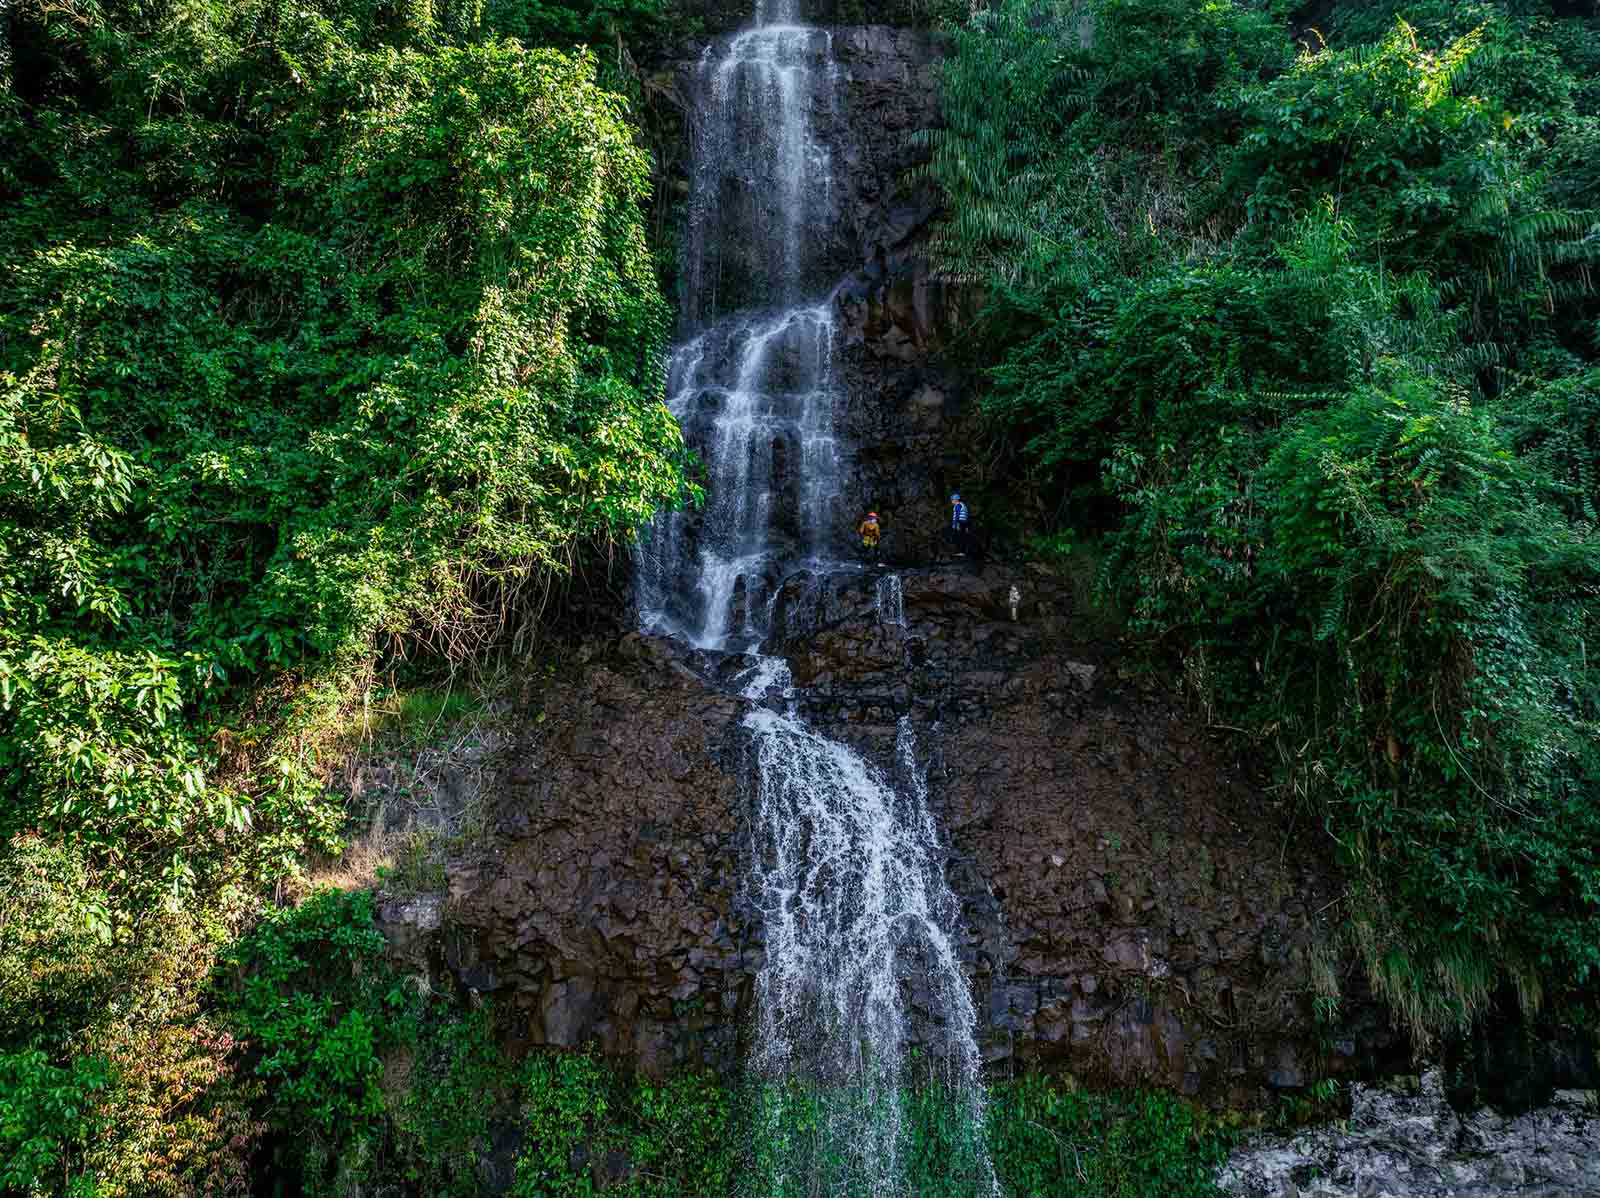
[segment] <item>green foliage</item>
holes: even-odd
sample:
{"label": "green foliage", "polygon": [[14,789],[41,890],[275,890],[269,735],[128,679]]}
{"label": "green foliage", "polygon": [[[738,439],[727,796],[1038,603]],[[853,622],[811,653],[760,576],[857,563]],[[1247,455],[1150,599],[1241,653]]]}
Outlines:
{"label": "green foliage", "polygon": [[[1348,940],[1419,1039],[1467,1023],[1509,983],[1525,1005],[1582,1003],[1600,991],[1600,819],[1590,798],[1600,784],[1600,673],[1587,650],[1600,620],[1600,547],[1595,538],[1597,305],[1591,281],[1600,232],[1587,187],[1593,101],[1575,67],[1592,62],[1596,21],[1542,17],[1528,6],[1412,4],[1364,6],[1333,21],[1366,43],[1333,42],[1290,62],[1282,33],[1253,5],[1124,0],[1044,7],[1016,0],[971,23],[945,70],[950,131],[933,136],[930,168],[954,210],[940,247],[950,270],[980,282],[988,299],[967,351],[989,372],[983,406],[998,453],[1034,511],[1068,511],[1071,531],[1106,547],[1102,582],[1152,648],[1174,651],[1206,717],[1250,729],[1275,749],[1285,790],[1314,799],[1349,868]],[[1151,30],[1182,46],[1170,63]]]}
{"label": "green foliage", "polygon": [[[81,1095],[76,1123],[34,1103],[5,1130],[58,1190],[80,1177],[100,1195],[239,1191],[262,1116],[328,1165],[304,1168],[306,1185],[330,1184],[347,1149],[404,1143],[417,1175],[458,1186],[439,1156],[471,1120],[399,1127],[379,1091],[380,1053],[409,1037],[410,1011],[380,967],[367,900],[323,897],[275,916],[226,955],[239,980],[224,1013],[251,1046],[245,1055],[199,1006],[217,950],[238,923],[241,894],[296,872],[309,851],[337,852],[344,812],[325,784],[328,757],[381,667],[417,654],[456,661],[537,618],[546,590],[580,558],[626,540],[662,505],[686,499],[684,446],[660,399],[659,359],[668,323],[641,228],[650,172],[619,99],[599,86],[593,57],[525,48],[501,35],[607,45],[660,19],[657,2],[379,5],[338,0],[184,4],[26,0],[7,9],[0,95],[0,787],[0,1050],[30,1095]],[[453,712],[412,702],[401,715],[408,738]],[[482,1060],[452,1041],[439,1058]]]}
{"label": "green foliage", "polygon": [[614,1079],[603,1064],[591,1056],[565,1055],[535,1057],[530,1061],[524,1081],[527,1131],[527,1145],[518,1160],[514,1198],[564,1198],[569,1195],[588,1195],[595,1191],[593,1175],[587,1166],[587,1144],[607,1131],[606,1118],[610,1109],[608,1092]]}
{"label": "green foliage", "polygon": [[660,1082],[617,1072],[591,1055],[563,1054],[532,1057],[523,1078],[527,1145],[518,1161],[514,1198],[569,1198],[601,1192],[645,1198],[685,1198],[728,1195],[733,1182],[736,1147],[731,1134],[729,1091],[709,1075],[683,1072]]}
{"label": "green foliage", "polygon": [[112,932],[108,914],[108,897],[92,886],[89,871],[80,856],[34,837],[23,837],[4,847],[0,872],[0,1044],[54,1046],[58,1040],[93,1023],[118,980],[105,969],[104,958],[111,954]]}
{"label": "green foliage", "polygon": [[670,17],[667,0],[481,0],[483,26],[497,36],[516,37],[528,45],[552,45],[557,46],[592,45],[603,46],[620,42],[650,41],[661,37]]}
{"label": "green foliage", "polygon": [[1265,531],[1258,583],[1283,609],[1304,612],[1301,628],[1282,628],[1279,670],[1324,681],[1322,699],[1286,679],[1282,691],[1292,707],[1327,722],[1325,767],[1335,771],[1328,820],[1339,830],[1357,881],[1359,933],[1373,979],[1418,1028],[1460,1025],[1486,1005],[1499,976],[1509,976],[1535,1008],[1546,985],[1561,994],[1581,993],[1600,980],[1600,958],[1593,935],[1600,817],[1590,800],[1600,773],[1595,751],[1595,685],[1582,646],[1596,615],[1573,597],[1595,594],[1600,568],[1591,533],[1539,499],[1541,478],[1512,453],[1490,417],[1430,383],[1401,376],[1381,391],[1357,392],[1293,425],[1263,473],[1265,506],[1282,514]]}
{"label": "green foliage", "polygon": [[945,128],[925,135],[932,156],[925,172],[951,196],[950,217],[937,242],[947,270],[995,288],[1005,307],[988,315],[1007,324],[1047,314],[1030,310],[1041,282],[1070,279],[1086,286],[1140,273],[1150,262],[1208,233],[1190,228],[1190,213],[1205,206],[1193,188],[1215,168],[1208,133],[1218,118],[1189,103],[1209,90],[1253,78],[1289,57],[1283,26],[1255,7],[1233,3],[1194,5],[1181,0],[1050,0],[1045,4],[1006,0],[989,6],[958,32],[943,74]]}
{"label": "green foliage", "polygon": [[617,99],[596,87],[592,59],[453,37],[446,26],[359,6],[286,7],[263,1],[214,7],[22,4],[10,18],[20,68],[0,117],[6,162],[0,194],[0,772],[9,795],[0,835],[31,828],[84,844],[132,905],[190,891],[205,871],[238,867],[263,880],[281,874],[310,846],[334,847],[338,821],[316,777],[315,715],[360,687],[377,648],[419,644],[452,655],[478,648],[587,542],[631,535],[659,506],[682,498],[683,444],[660,400],[659,355],[667,323],[639,222],[649,174]]}
{"label": "green foliage", "polygon": [[298,905],[269,912],[250,935],[227,949],[220,964],[234,972],[233,984],[218,992],[231,1027],[249,1046],[255,1075],[269,1085],[271,1118],[283,1128],[336,1142],[373,1135],[386,1108],[380,1085],[383,1052],[411,1039],[413,996],[382,960],[384,940],[374,925],[370,893],[323,890]]}
{"label": "green foliage", "polygon": [[[58,1177],[73,1178],[67,1155],[74,1150],[81,1152],[99,1127],[96,1115],[96,1096],[109,1084],[109,1069],[104,1059],[84,1058],[65,1068],[51,1065],[44,1051],[0,1052],[0,1184],[9,1193],[31,1194],[47,1192]],[[94,1194],[92,1183],[80,1175],[63,1187],[68,1194]]]}
{"label": "green foliage", "polygon": [[411,1086],[394,1117],[394,1137],[404,1176],[422,1193],[439,1198],[471,1198],[481,1192],[477,1163],[486,1150],[492,1112],[514,1076],[492,1038],[492,1015],[487,1006],[468,1015],[431,1024],[420,1039],[412,1071]]}
{"label": "green foliage", "polygon": [[1339,212],[1382,248],[1386,266],[1401,271],[1447,268],[1452,288],[1461,288],[1476,329],[1509,349],[1512,337],[1544,322],[1557,298],[1569,298],[1596,250],[1584,242],[1590,218],[1552,207],[1536,164],[1570,105],[1570,76],[1527,42],[1526,33],[1488,6],[1478,6],[1482,24],[1434,50],[1403,20],[1375,47],[1303,55],[1291,71],[1264,85],[1242,88],[1233,100],[1246,129],[1231,163],[1229,183],[1245,200],[1253,225],[1271,231],[1323,196],[1336,201]]}
{"label": "green foliage", "polygon": [[896,25],[949,28],[967,18],[973,6],[972,0],[836,0],[831,17],[832,23],[847,25]]}
{"label": "green foliage", "polygon": [[991,1148],[1005,1193],[1040,1197],[1105,1195],[1123,1198],[1200,1198],[1218,1193],[1211,1179],[1227,1154],[1228,1140],[1183,1102],[1165,1093],[1099,1095],[1062,1087],[1036,1075],[994,1089],[988,1118]]}
{"label": "green foliage", "polygon": [[[735,1193],[813,1193],[819,1176],[774,1172],[796,1147],[814,1138],[827,1104],[855,1099],[802,1087],[731,1085],[697,1074],[678,1074],[661,1083],[620,1074],[588,1054],[535,1056],[525,1073],[524,1112],[528,1137],[513,1193],[520,1198],[601,1193],[686,1198],[726,1198]],[[1182,1101],[1165,1094],[1091,1094],[1038,1075],[991,1087],[982,1137],[974,1139],[965,1107],[937,1084],[903,1091],[898,1117],[903,1169],[909,1191],[930,1198],[964,1198],[988,1192],[987,1175],[973,1150],[985,1138],[1002,1194],[1040,1198],[1056,1194],[1078,1198],[1199,1198],[1216,1193],[1210,1176],[1226,1155],[1228,1138]]]}
{"label": "green foliage", "polygon": [[296,907],[270,911],[250,935],[228,947],[213,982],[219,1008],[243,1047],[243,1060],[259,1083],[253,1107],[281,1137],[273,1169],[314,1193],[344,1193],[353,1185],[401,1184],[428,1195],[471,1195],[480,1192],[479,1161],[486,1153],[496,1112],[515,1102],[518,1076],[495,1040],[491,1008],[464,1013],[452,1009],[441,994],[426,1002],[384,961],[384,939],[374,924],[371,893],[321,890]]}

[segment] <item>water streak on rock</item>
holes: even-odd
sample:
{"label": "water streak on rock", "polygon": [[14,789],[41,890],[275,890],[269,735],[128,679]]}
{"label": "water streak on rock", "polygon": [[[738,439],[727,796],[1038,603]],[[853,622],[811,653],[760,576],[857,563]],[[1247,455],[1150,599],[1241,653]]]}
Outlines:
{"label": "water streak on rock", "polygon": [[[740,677],[742,697],[755,705],[743,722],[750,748],[751,837],[745,895],[761,917],[766,953],[757,977],[757,1026],[751,1057],[757,1193],[906,1195],[901,1126],[909,1086],[925,1087],[923,1102],[938,1102],[950,1174],[976,1194],[996,1191],[982,1136],[982,1092],[974,1006],[954,939],[960,907],[943,873],[945,851],[934,820],[909,718],[900,719],[893,767],[887,771],[801,722],[787,662],[766,656]],[[820,234],[834,218],[833,157],[815,118],[836,115],[841,84],[830,32],[800,25],[796,0],[758,0],[755,25],[705,52],[697,73],[691,189],[683,274],[684,340],[670,361],[669,403],[706,466],[708,499],[703,513],[675,513],[661,520],[638,565],[642,625],[712,651],[747,652],[764,641],[785,579],[822,576],[843,540],[839,506],[847,460],[836,434],[838,319]],[[890,575],[879,583],[879,618],[887,625],[905,624],[900,579]]]}
{"label": "water streak on rock", "polygon": [[880,576],[876,585],[876,606],[880,621],[886,625],[903,627],[905,623],[904,601],[902,582],[899,576],[891,573]]}

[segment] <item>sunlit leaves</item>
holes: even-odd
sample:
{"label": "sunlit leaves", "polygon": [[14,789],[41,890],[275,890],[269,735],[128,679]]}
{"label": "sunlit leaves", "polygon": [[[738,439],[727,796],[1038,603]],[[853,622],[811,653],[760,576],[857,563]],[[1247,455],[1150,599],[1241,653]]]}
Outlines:
{"label": "sunlit leaves", "polygon": [[[982,401],[1008,488],[1102,540],[1102,579],[1151,645],[1175,654],[1203,717],[1250,730],[1277,763],[1282,793],[1316,801],[1352,877],[1347,929],[1379,990],[1421,1037],[1471,1018],[1504,985],[1528,1003],[1592,999],[1600,965],[1600,905],[1596,904],[1600,719],[1600,544],[1596,540],[1596,217],[1591,211],[1592,96],[1583,83],[1600,27],[1594,20],[1536,21],[1505,5],[1406,4],[1415,26],[1393,20],[1396,4],[1337,7],[1331,28],[1361,28],[1362,39],[1328,38],[1292,61],[1242,6],[1109,1],[1079,5],[999,5],[960,37],[945,81],[951,128],[933,137],[930,172],[954,209],[939,246],[952,270],[983,283],[987,302],[969,346],[989,379]],[[1150,52],[1142,39],[1161,27],[1175,53]]]}
{"label": "sunlit leaves", "polygon": [[0,775],[10,794],[0,833],[31,827],[82,842],[123,876],[127,901],[182,892],[206,869],[225,865],[272,877],[312,843],[331,845],[338,815],[323,798],[305,715],[385,644],[423,632],[459,654],[484,644],[526,583],[564,570],[581,543],[631,535],[660,506],[684,498],[682,439],[660,400],[659,356],[668,325],[639,220],[649,175],[620,100],[597,87],[593,59],[482,39],[464,11],[436,24],[389,20],[368,5],[259,3],[145,8],[23,5],[16,27],[36,66],[27,115],[0,111],[13,189],[0,197]]}

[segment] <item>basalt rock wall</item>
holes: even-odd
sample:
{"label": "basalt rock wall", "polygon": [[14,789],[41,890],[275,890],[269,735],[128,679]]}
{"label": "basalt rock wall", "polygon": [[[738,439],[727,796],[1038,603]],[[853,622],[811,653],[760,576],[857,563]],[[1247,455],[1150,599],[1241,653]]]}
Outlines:
{"label": "basalt rock wall", "polygon": [[[881,572],[791,578],[777,598],[768,652],[787,656],[811,724],[889,766],[898,715],[910,713],[928,766],[931,800],[949,842],[948,874],[963,903],[964,958],[974,982],[986,1055],[995,1069],[1050,1066],[1108,1083],[1154,1082],[1217,1102],[1251,1102],[1324,1072],[1365,1071],[1385,1062],[1397,1045],[1371,1004],[1346,1003],[1347,1026],[1320,1028],[1311,1017],[1311,960],[1338,889],[1316,829],[1283,804],[1169,694],[1125,680],[1113,650],[1086,641],[1071,589],[1047,575],[999,566],[978,570],[935,567],[947,491],[961,482],[964,381],[938,357],[972,301],[929,270],[926,248],[937,206],[911,175],[921,153],[911,135],[936,124],[938,38],[912,30],[868,27],[832,31],[843,99],[817,121],[835,121],[839,225],[827,234],[848,400],[835,417],[851,455],[839,523],[872,506],[885,518],[884,560],[897,569],[898,595]],[[397,960],[436,983],[495,1000],[505,1038],[515,1047],[596,1045],[654,1071],[691,1063],[738,1064],[763,931],[744,903],[746,762],[734,679],[750,660],[692,652],[634,633],[586,645],[580,664],[531,694],[520,734],[502,759],[487,848],[452,864],[449,894],[383,905]]]}
{"label": "basalt rock wall", "polygon": [[1354,1002],[1345,1028],[1315,1029],[1311,1015],[1311,956],[1329,941],[1327,919],[1340,885],[1311,829],[1292,806],[1273,798],[1261,775],[1236,758],[1228,741],[1197,726],[1194,713],[1158,686],[1125,680],[1114,651],[1075,635],[1085,621],[1069,590],[1044,573],[994,568],[906,571],[901,582],[904,624],[884,623],[876,581],[798,579],[786,593],[781,635],[811,723],[882,758],[889,750],[895,713],[909,711],[923,732],[936,804],[953,852],[951,870],[968,912],[974,975],[988,1021],[991,1058],[1060,1067],[1112,1081],[1151,1080],[1188,1092],[1250,1101],[1270,1089],[1297,1088],[1320,1074],[1376,1069],[1398,1046],[1372,1006]]}
{"label": "basalt rock wall", "polygon": [[[885,623],[877,581],[861,576],[794,580],[781,600],[784,630],[769,648],[787,652],[810,723],[889,766],[897,713],[911,712],[928,762],[932,803],[951,844],[947,872],[963,902],[963,955],[979,997],[981,1037],[993,1068],[1055,1067],[1101,1083],[1151,1082],[1219,1103],[1252,1103],[1326,1072],[1367,1072],[1391,1064],[1396,1042],[1370,1006],[1347,1004],[1353,1022],[1328,1030],[1312,1019],[1309,966],[1338,887],[1310,830],[1168,697],[1119,677],[1115,660],[1071,635],[1079,618],[1067,590],[1046,577],[993,567],[981,573],[933,569],[900,575],[904,624]],[[445,982],[495,999],[505,1037],[517,1047],[595,1045],[657,1071],[688,1064],[737,1065],[762,946],[761,929],[741,900],[746,857],[742,702],[726,692],[750,659],[690,653],[665,641],[634,634],[588,647],[589,660],[539,694],[503,764],[490,851],[452,868],[450,894],[419,936],[415,902],[385,906],[401,957]]]}
{"label": "basalt rock wall", "polygon": [[872,27],[839,31],[834,46],[848,78],[846,110],[855,129],[846,176],[854,193],[849,207],[854,231],[854,255],[836,298],[843,330],[843,375],[850,401],[839,417],[841,435],[854,449],[850,482],[843,496],[841,516],[852,523],[862,510],[878,510],[884,525],[883,558],[893,564],[924,563],[936,555],[949,491],[960,486],[967,448],[962,442],[966,378],[944,361],[943,353],[975,305],[975,296],[940,277],[930,264],[927,244],[940,210],[935,192],[914,173],[928,153],[914,135],[938,126],[938,63],[944,43],[934,35],[910,30]]}

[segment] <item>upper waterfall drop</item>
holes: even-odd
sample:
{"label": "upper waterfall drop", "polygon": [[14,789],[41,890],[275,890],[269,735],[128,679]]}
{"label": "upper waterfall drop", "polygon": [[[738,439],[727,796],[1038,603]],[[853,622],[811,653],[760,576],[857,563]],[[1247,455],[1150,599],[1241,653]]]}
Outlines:
{"label": "upper waterfall drop", "polygon": [[696,72],[689,198],[681,293],[685,339],[669,363],[668,403],[706,467],[708,502],[704,512],[673,512],[659,520],[640,556],[639,599],[642,624],[706,648],[748,649],[763,639],[768,609],[782,578],[802,563],[826,560],[835,553],[842,521],[836,510],[844,465],[833,423],[838,390],[835,356],[838,330],[826,265],[812,251],[812,231],[834,220],[831,151],[818,134],[816,118],[837,111],[839,74],[829,31],[797,24],[794,0],[776,0],[758,7],[757,23],[707,50]]}

